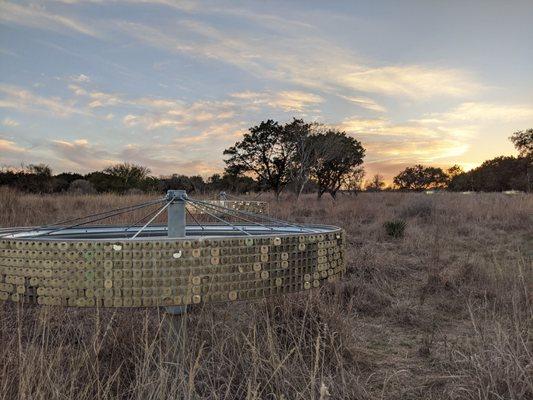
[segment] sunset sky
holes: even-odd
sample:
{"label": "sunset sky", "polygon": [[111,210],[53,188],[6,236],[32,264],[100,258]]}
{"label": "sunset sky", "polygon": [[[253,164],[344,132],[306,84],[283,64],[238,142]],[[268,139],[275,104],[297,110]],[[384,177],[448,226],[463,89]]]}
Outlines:
{"label": "sunset sky", "polygon": [[198,1],[144,0],[88,1],[64,0],[31,2],[0,2],[0,166],[19,166],[23,163],[48,163],[55,172],[68,171],[89,172],[123,160],[148,166],[154,175],[177,173],[209,175],[224,169],[222,150],[235,142],[249,126],[269,118],[285,122],[295,117],[337,126],[360,140],[368,151],[364,164],[368,177],[379,172],[389,179],[406,166],[416,163],[447,166],[457,163],[468,169],[500,154],[516,154],[508,138],[512,132],[533,127],[533,0],[427,1]]}

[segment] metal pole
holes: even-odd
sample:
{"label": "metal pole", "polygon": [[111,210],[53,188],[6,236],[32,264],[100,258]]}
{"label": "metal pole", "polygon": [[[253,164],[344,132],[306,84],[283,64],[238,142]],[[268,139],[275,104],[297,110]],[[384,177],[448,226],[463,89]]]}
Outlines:
{"label": "metal pole", "polygon": [[226,205],[227,195],[225,191],[221,191],[219,195],[219,197],[220,203],[222,207],[226,207]]}
{"label": "metal pole", "polygon": [[168,231],[167,236],[171,238],[182,238],[186,236],[186,214],[185,201],[187,198],[186,190],[169,190],[167,193],[167,200],[172,201],[168,209]]}
{"label": "metal pole", "polygon": [[[186,325],[187,319],[187,306],[168,306],[164,308],[167,315],[169,331],[168,338],[171,351],[171,357],[182,357],[185,349],[187,334],[187,329]],[[186,238],[186,203],[187,195],[185,190],[169,190],[167,193],[167,200],[171,202],[168,208],[168,227],[167,236],[170,238]]]}

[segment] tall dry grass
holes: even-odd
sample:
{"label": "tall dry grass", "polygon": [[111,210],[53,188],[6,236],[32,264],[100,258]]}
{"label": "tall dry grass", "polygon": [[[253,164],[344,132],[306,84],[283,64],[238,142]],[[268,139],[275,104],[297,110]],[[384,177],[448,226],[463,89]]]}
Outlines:
{"label": "tall dry grass", "polygon": [[[0,304],[0,399],[431,399],[524,399],[533,397],[531,336],[533,315],[531,306],[533,237],[532,232],[533,197],[524,195],[479,194],[475,195],[441,194],[432,196],[400,193],[370,193],[340,198],[337,202],[307,197],[296,203],[292,197],[270,205],[274,215],[304,222],[328,223],[343,226],[348,234],[348,274],[342,281],[325,287],[320,291],[255,302],[192,308],[187,316],[188,334],[184,351],[177,353],[168,337],[170,331],[164,315],[157,310],[84,310]],[[0,226],[37,225],[147,200],[149,196],[33,196],[0,189]],[[405,219],[407,227],[403,238],[391,238],[384,232],[384,221]]]}

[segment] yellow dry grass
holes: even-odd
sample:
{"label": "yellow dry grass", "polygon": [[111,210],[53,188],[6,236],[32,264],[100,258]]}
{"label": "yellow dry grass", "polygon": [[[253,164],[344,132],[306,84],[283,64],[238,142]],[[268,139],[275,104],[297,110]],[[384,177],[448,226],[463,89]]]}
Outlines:
{"label": "yellow dry grass", "polygon": [[[188,339],[183,354],[176,355],[170,348],[163,316],[158,310],[84,310],[0,304],[0,399],[431,399],[524,399],[533,397],[533,354],[531,349],[532,311],[533,196],[529,195],[478,194],[474,195],[444,194],[372,193],[342,197],[336,202],[305,197],[298,203],[291,197],[271,205],[272,213],[282,218],[344,226],[348,235],[348,273],[344,280],[314,292],[255,302],[194,308],[188,316]],[[35,196],[0,189],[0,226],[36,225],[143,201],[150,196]],[[388,238],[383,227],[384,221],[403,218],[408,225],[402,239]]]}

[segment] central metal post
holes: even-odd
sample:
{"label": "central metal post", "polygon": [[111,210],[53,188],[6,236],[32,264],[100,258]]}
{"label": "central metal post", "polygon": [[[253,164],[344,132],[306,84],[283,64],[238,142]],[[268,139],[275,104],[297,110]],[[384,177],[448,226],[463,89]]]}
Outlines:
{"label": "central metal post", "polygon": [[[167,236],[170,238],[186,238],[186,203],[187,195],[185,190],[169,190],[166,197],[170,204],[167,211],[168,219]],[[171,348],[171,354],[177,355],[184,352],[186,339],[186,318],[187,306],[169,306],[164,308],[168,316],[170,348]]]}
{"label": "central metal post", "polygon": [[168,208],[168,229],[167,236],[171,238],[181,238],[186,237],[186,203],[187,195],[185,190],[169,190],[167,193],[167,200],[172,202],[171,203]]}

